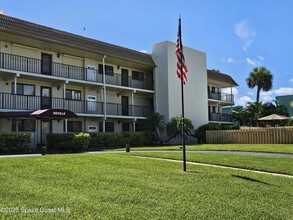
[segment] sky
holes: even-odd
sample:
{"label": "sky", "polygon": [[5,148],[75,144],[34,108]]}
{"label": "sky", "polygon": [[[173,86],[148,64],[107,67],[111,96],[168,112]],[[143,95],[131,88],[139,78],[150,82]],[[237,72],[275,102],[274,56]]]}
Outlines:
{"label": "sky", "polygon": [[[273,76],[273,87],[271,91],[261,93],[260,101],[265,102],[275,100],[275,96],[288,95],[293,95],[293,15],[292,11],[293,1],[289,0],[191,0],[113,0],[61,0],[0,0],[0,10],[5,10],[7,15],[50,27],[139,51],[145,50],[151,54],[153,44],[167,40],[175,42],[177,37],[179,13],[182,18],[182,37],[183,45],[206,53],[207,57],[207,68],[219,70],[223,73],[229,74],[240,85],[232,89],[235,96],[235,104],[245,106],[247,102],[256,101],[256,88],[250,90],[246,83],[246,79],[255,67],[263,66],[270,70]],[[230,93],[230,88],[222,91]]]}

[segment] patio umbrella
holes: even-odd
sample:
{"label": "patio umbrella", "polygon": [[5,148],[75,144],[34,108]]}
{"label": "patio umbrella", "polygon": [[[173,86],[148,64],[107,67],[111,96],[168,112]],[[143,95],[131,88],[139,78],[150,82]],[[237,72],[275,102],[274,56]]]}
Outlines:
{"label": "patio umbrella", "polygon": [[291,119],[288,117],[275,114],[272,114],[258,119],[259,120],[267,121],[278,120],[282,120]]}

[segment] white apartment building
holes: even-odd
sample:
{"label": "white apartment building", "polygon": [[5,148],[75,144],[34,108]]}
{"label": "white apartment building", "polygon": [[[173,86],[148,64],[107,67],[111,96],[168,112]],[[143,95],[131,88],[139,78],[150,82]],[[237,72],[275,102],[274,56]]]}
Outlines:
{"label": "white apartment building", "polygon": [[[175,44],[170,42],[163,42],[154,45],[152,55],[87,38],[3,15],[0,15],[0,132],[21,131],[31,132],[33,148],[39,143],[46,143],[46,134],[51,133],[74,132],[110,132],[139,131],[143,129],[143,120],[154,111],[158,112],[165,116],[166,123],[172,117],[181,114],[180,80],[176,77],[176,69]],[[188,82],[185,87],[186,111],[186,117],[192,119],[195,127],[208,123],[232,123],[230,119],[221,115],[221,106],[234,104],[233,95],[221,94],[221,88],[232,87],[237,85],[230,76],[206,69],[206,54],[189,48],[184,48],[187,64],[189,69]]]}
{"label": "white apartment building", "polygon": [[[185,62],[189,70],[187,74],[188,81],[184,88],[185,117],[191,119],[195,128],[208,123],[234,124],[233,123],[231,115],[227,114],[222,114],[222,106],[234,106],[234,97],[232,93],[232,87],[239,85],[228,75],[219,72],[215,70],[207,70],[206,63],[206,54],[202,52],[186,47],[184,49]],[[155,85],[156,111],[165,116],[166,122],[172,117],[182,114],[181,95],[181,80],[176,76],[177,60],[175,53],[176,44],[165,40],[165,42],[154,44],[152,56],[157,66],[155,69]],[[227,88],[231,87],[231,93],[228,94],[221,92],[222,88]]]}

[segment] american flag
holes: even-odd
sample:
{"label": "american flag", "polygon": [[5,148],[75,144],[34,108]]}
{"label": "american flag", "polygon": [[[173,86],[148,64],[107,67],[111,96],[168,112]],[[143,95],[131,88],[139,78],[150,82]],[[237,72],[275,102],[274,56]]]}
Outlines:
{"label": "american flag", "polygon": [[184,85],[185,85],[187,81],[187,77],[186,74],[188,71],[188,69],[185,63],[185,58],[183,53],[183,49],[181,35],[181,19],[179,16],[179,22],[178,31],[176,47],[177,65],[177,74],[178,78],[180,78]]}

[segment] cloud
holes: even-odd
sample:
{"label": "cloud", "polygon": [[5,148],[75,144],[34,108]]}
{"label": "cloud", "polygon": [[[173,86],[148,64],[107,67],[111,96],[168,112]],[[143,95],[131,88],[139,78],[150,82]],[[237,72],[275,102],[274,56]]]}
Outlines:
{"label": "cloud", "polygon": [[273,99],[273,91],[268,91],[270,92],[261,92],[260,95],[260,102],[265,102],[263,103],[267,102],[271,102]]}
{"label": "cloud", "polygon": [[228,63],[234,63],[236,61],[231,57],[230,56],[227,60]]}
{"label": "cloud", "polygon": [[257,54],[258,59],[263,61],[264,59],[262,56],[258,55]]}
{"label": "cloud", "polygon": [[[270,102],[276,99],[275,96],[293,95],[293,87],[282,87],[277,89],[266,92],[261,91],[260,94],[260,102],[266,103],[264,102]],[[233,87],[232,90],[232,94],[234,94],[234,99],[236,107],[237,106],[247,106],[247,103],[250,102],[255,102],[256,100],[256,94],[253,92],[248,92],[247,95],[241,95],[238,90],[238,89]],[[222,91],[224,93],[230,94],[231,92],[231,88],[223,88]]]}
{"label": "cloud", "polygon": [[248,65],[255,66],[260,66],[261,64],[262,59],[257,58],[260,60],[250,58],[246,58],[246,62]]}
{"label": "cloud", "polygon": [[234,32],[237,37],[239,37],[243,44],[242,48],[246,51],[250,46],[253,42],[256,34],[255,32],[250,30],[249,26],[247,24],[244,20],[237,23],[238,24],[233,25]]}
{"label": "cloud", "polygon": [[281,88],[274,90],[273,89],[274,94],[278,96],[287,95],[293,95],[293,88],[287,87],[281,87]]}
{"label": "cloud", "polygon": [[282,96],[289,95],[293,95],[293,88],[287,87],[282,87],[280,88],[266,92],[261,91],[260,96],[260,101],[265,102],[269,102],[275,99],[275,96]]}
{"label": "cloud", "polygon": [[[223,88],[221,91],[221,92],[229,94],[231,94],[231,88]],[[239,94],[238,90],[236,89],[238,88],[232,87],[232,94],[237,95]]]}
{"label": "cloud", "polygon": [[[248,96],[242,96],[240,95],[238,90],[236,90],[238,89],[233,87],[232,90],[232,94],[234,94],[234,99],[236,107],[237,106],[246,106],[248,102],[253,102],[252,98]],[[223,94],[224,93],[226,93],[230,94],[231,92],[231,88],[226,88],[222,89]]]}
{"label": "cloud", "polygon": [[235,105],[238,106],[248,106],[246,105],[250,102],[253,102],[252,98],[248,96],[240,96],[240,97],[236,99],[235,97]]}
{"label": "cloud", "polygon": [[261,62],[254,59],[246,58],[246,61],[248,65],[255,66],[260,66]]}
{"label": "cloud", "polygon": [[288,80],[290,81],[289,82],[293,83],[293,78],[292,78]]}
{"label": "cloud", "polygon": [[227,58],[226,55],[223,55],[222,60],[221,58],[221,62],[234,63],[236,62],[234,58],[230,57]]}

